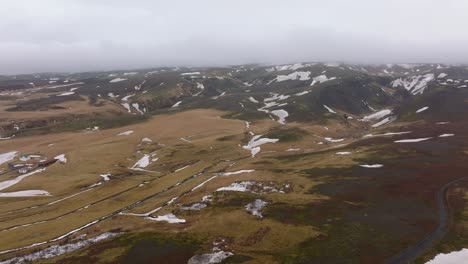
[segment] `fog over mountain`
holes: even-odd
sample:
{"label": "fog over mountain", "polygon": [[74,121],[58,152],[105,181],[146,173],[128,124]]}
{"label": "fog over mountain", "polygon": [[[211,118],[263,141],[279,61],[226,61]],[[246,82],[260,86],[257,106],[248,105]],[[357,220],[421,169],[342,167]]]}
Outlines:
{"label": "fog over mountain", "polygon": [[222,65],[248,63],[285,63],[299,61],[340,61],[358,63],[426,62],[468,63],[468,34],[466,30],[466,16],[468,9],[468,2],[463,0],[408,0],[383,1],[361,0],[351,1],[343,0],[315,1],[297,0],[289,1],[263,0],[217,1],[211,0],[189,1],[149,1],[99,0],[95,1],[75,0],[64,1],[52,0],[22,0],[3,2],[0,11],[0,73],[7,74],[52,71],[80,71],[151,67],[166,65]]}

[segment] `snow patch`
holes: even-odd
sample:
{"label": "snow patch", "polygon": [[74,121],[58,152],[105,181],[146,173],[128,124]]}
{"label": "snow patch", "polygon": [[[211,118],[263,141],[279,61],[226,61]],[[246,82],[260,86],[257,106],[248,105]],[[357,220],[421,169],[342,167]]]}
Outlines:
{"label": "snow patch", "polygon": [[186,221],[185,219],[181,219],[176,217],[174,214],[170,213],[165,215],[154,217],[146,217],[145,219],[151,220],[154,221],[162,221],[167,222],[172,224],[173,223],[185,223]]}
{"label": "snow patch", "polygon": [[173,105],[172,108],[178,107],[182,102],[183,101],[179,101]]}
{"label": "snow patch", "polygon": [[117,78],[113,79],[108,82],[113,83],[124,81],[128,79],[125,78]]}
{"label": "snow patch", "polygon": [[12,186],[18,183],[24,179],[34,174],[41,172],[45,170],[45,168],[41,168],[31,172],[24,174],[13,179],[0,182],[0,190],[2,190]]}
{"label": "snow patch", "polygon": [[420,113],[425,111],[430,108],[426,106],[424,107],[423,107],[417,110],[416,113]]}
{"label": "snow patch", "polygon": [[251,140],[249,141],[247,145],[243,146],[244,149],[251,151],[252,157],[256,157],[255,156],[260,150],[260,146],[267,143],[275,143],[279,141],[279,139],[274,139],[264,138],[260,138],[264,135],[255,135],[257,136],[253,136]]}
{"label": "snow patch", "polygon": [[332,109],[329,107],[325,105],[323,105],[328,111],[329,112],[335,114],[337,113]]}
{"label": "snow patch", "polygon": [[307,71],[308,72],[299,71],[297,71],[287,75],[279,75],[273,80],[269,83],[276,82],[281,82],[291,80],[296,80],[303,81],[310,80],[310,76],[311,72]]}
{"label": "snow patch", "polygon": [[263,218],[261,211],[261,210],[269,203],[260,199],[255,199],[254,202],[250,203],[245,206],[246,211],[247,211],[254,216],[258,217],[259,218]]}
{"label": "snow patch", "polygon": [[387,109],[383,109],[385,110],[382,110],[367,116],[365,116],[359,121],[366,121],[377,120],[389,115],[392,114],[392,110]]}
{"label": "snow patch", "polygon": [[311,92],[312,91],[305,91],[297,93],[296,92],[295,96],[302,96]]}
{"label": "snow patch", "polygon": [[44,190],[26,190],[24,191],[10,192],[4,193],[0,193],[0,197],[26,197],[45,196],[50,196],[49,192],[48,192]]}
{"label": "snow patch", "polygon": [[66,96],[75,94],[75,92],[73,91],[69,91],[71,92],[66,92],[56,95],[57,96]]}
{"label": "snow patch", "polygon": [[278,117],[279,119],[278,118],[278,123],[285,125],[286,124],[285,119],[289,116],[288,112],[283,109],[281,109],[277,110],[271,111],[271,115],[272,114]]}
{"label": "snow patch", "polygon": [[65,163],[67,162],[67,158],[66,158],[65,154],[59,154],[61,155],[57,155],[57,156],[53,158],[55,159],[61,162],[61,163]]}
{"label": "snow patch", "polygon": [[319,75],[321,76],[314,77],[312,83],[309,85],[312,86],[318,83],[318,84],[326,82],[332,80],[336,79],[336,77],[333,77],[329,78],[325,75]]}
{"label": "snow patch", "polygon": [[61,255],[81,249],[87,247],[100,241],[115,237],[120,234],[116,233],[105,233],[96,237],[85,240],[75,242],[66,244],[58,245],[53,245],[46,248],[37,252],[33,253],[23,256],[17,257],[4,261],[0,262],[2,264],[18,264],[29,263],[36,260],[41,259],[46,259],[54,257]]}
{"label": "snow patch", "polygon": [[437,78],[439,79],[444,78],[449,75],[445,73],[440,73]]}
{"label": "snow patch", "polygon": [[6,162],[13,160],[17,154],[17,151],[11,151],[9,152],[8,152],[0,154],[0,165],[1,165]]}
{"label": "snow patch", "polygon": [[198,211],[202,209],[207,207],[208,206],[204,203],[195,203],[189,206],[182,206],[181,209],[182,210],[194,211]]}
{"label": "snow patch", "polygon": [[427,137],[429,138],[424,138],[410,139],[406,139],[394,141],[396,143],[411,143],[425,141],[431,139],[431,137]]}
{"label": "snow patch", "polygon": [[440,134],[442,135],[437,136],[441,138],[446,137],[451,137],[455,135],[453,134]]}
{"label": "snow patch", "polygon": [[259,101],[258,101],[254,98],[252,97],[247,98],[252,102],[255,103],[259,103]]}
{"label": "snow patch", "polygon": [[198,72],[186,72],[188,73],[184,73],[180,74],[183,76],[194,75],[199,75],[202,73]]}
{"label": "snow patch", "polygon": [[211,254],[206,254],[196,255],[189,259],[190,260],[186,263],[189,264],[213,264],[220,263],[234,254],[230,252],[219,251]]}
{"label": "snow patch", "polygon": [[129,131],[127,131],[117,134],[117,136],[127,136],[135,132],[132,130]]}
{"label": "snow patch", "polygon": [[150,155],[146,154],[142,157],[142,158],[135,163],[133,167],[132,165],[132,169],[141,168],[146,168],[150,163]]}
{"label": "snow patch", "polygon": [[103,179],[104,181],[108,181],[111,179],[108,177],[113,176],[109,173],[105,174],[100,174],[100,175]]}
{"label": "snow patch", "polygon": [[430,82],[435,79],[435,75],[431,73],[430,74],[413,76],[407,77],[403,79],[402,78],[392,81],[391,85],[395,88],[398,87],[403,87],[407,90],[413,95],[422,94],[429,83]]}
{"label": "snow patch", "polygon": [[327,141],[334,143],[339,142],[341,142],[345,140],[346,139],[334,139],[330,137],[325,137],[324,139]]}
{"label": "snow patch", "polygon": [[379,127],[383,125],[387,124],[395,120],[394,118],[388,117],[383,119],[377,123],[373,124],[372,127]]}
{"label": "snow patch", "polygon": [[340,155],[349,155],[353,153],[351,152],[338,152],[335,154]]}
{"label": "snow patch", "polygon": [[458,264],[465,263],[468,258],[468,249],[463,249],[459,251],[454,251],[446,254],[442,253],[435,256],[435,258],[425,263],[428,264]]}
{"label": "snow patch", "polygon": [[384,166],[381,164],[373,164],[371,165],[365,164],[361,165],[358,166],[365,168],[380,168]]}

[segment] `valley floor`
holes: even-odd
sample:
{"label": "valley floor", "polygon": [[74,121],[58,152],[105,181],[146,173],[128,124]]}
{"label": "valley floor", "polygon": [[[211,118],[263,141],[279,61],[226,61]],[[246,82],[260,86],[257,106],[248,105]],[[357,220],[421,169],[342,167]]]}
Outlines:
{"label": "valley floor", "polygon": [[[436,193],[444,184],[466,176],[467,167],[466,124],[400,124],[371,132],[377,136],[365,136],[368,132],[339,123],[331,124],[327,127],[290,122],[284,126],[268,119],[247,124],[241,120],[221,118],[227,113],[211,110],[194,110],[178,113],[156,116],[145,122],[114,129],[91,131],[58,133],[40,136],[21,137],[1,142],[1,150],[23,153],[39,153],[52,158],[63,153],[67,162],[58,162],[0,191],[10,193],[28,190],[45,190],[49,196],[0,198],[0,251],[4,260],[37,252],[30,259],[48,263],[79,263],[90,261],[97,263],[146,263],[163,259],[171,263],[186,262],[197,254],[204,254],[200,258],[226,258],[233,263],[263,263],[267,262],[300,263],[308,262],[327,263],[374,263],[383,262],[421,240],[438,225]],[[78,241],[86,241],[86,247],[61,255],[49,252],[50,259],[42,259],[47,253],[39,251],[53,245],[70,245],[55,251],[64,253]],[[431,138],[421,142],[397,143],[399,139]],[[16,178],[12,173],[1,174],[1,182]],[[110,234],[102,240],[87,241],[102,234]],[[454,133],[454,137],[437,137],[445,133]],[[264,135],[261,140],[255,141],[255,135]],[[10,263],[23,261],[19,258]]]}

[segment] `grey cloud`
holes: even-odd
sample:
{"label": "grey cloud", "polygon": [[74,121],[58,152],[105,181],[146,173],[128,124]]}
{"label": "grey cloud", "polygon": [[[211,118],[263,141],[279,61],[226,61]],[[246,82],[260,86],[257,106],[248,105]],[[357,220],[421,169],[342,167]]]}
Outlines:
{"label": "grey cloud", "polygon": [[0,73],[13,73],[55,71],[77,71],[153,67],[165,65],[223,65],[247,63],[284,63],[298,61],[339,61],[363,63],[420,62],[468,63],[468,37],[466,17],[468,2],[463,0],[402,0],[386,1],[364,0],[331,0],[327,1],[303,0],[282,1],[276,0],[236,1],[202,0],[197,1],[181,0],[170,1],[76,0],[61,1],[57,0],[20,0],[3,3],[0,12]]}

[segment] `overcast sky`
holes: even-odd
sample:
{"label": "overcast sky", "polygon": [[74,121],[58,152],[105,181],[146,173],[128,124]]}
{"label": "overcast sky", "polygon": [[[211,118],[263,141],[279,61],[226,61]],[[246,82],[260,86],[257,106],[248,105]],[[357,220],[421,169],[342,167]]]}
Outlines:
{"label": "overcast sky", "polygon": [[247,63],[282,63],[306,61],[338,61],[362,63],[431,62],[468,63],[468,0],[252,0],[29,0],[2,1],[0,9],[0,73],[4,74],[55,71],[83,71],[137,68],[167,65],[223,65]]}

